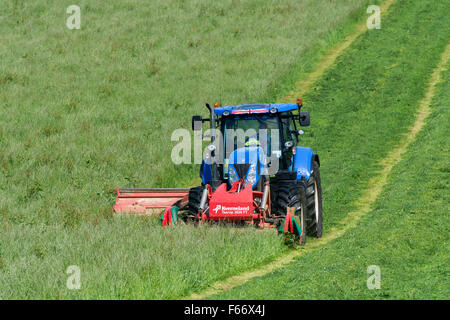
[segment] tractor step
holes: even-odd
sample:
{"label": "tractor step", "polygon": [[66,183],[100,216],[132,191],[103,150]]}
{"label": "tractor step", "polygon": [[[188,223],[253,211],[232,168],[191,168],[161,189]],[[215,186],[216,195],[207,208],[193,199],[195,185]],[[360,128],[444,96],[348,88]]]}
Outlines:
{"label": "tractor step", "polygon": [[189,189],[185,188],[117,188],[117,195],[114,210],[115,213],[134,213],[148,215],[153,215],[160,214],[162,210],[177,204],[180,208],[186,206],[188,201]]}

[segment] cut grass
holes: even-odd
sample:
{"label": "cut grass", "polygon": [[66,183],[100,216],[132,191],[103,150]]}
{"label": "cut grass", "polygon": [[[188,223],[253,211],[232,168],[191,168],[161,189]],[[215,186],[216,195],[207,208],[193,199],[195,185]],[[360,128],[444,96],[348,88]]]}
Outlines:
{"label": "cut grass", "polygon": [[385,158],[412,124],[421,99],[424,95],[429,78],[448,42],[450,22],[444,18],[442,10],[447,6],[445,2],[434,3],[402,1],[393,4],[381,30],[371,30],[362,36],[341,56],[337,60],[336,66],[326,74],[315,86],[313,92],[305,97],[305,109],[311,109],[312,126],[307,130],[301,143],[307,146],[312,146],[321,158],[321,172],[324,197],[324,234],[338,223],[350,212],[355,209],[355,200],[360,198],[370,181],[381,168],[379,161]]}
{"label": "cut grass", "polygon": [[[214,281],[268,262],[286,250],[273,234],[237,229],[193,228],[161,229],[155,220],[139,219],[112,219],[111,210],[116,186],[185,186],[198,174],[197,166],[176,166],[167,160],[172,146],[168,139],[173,128],[188,127],[192,114],[204,111],[203,102],[219,99],[226,103],[256,102],[260,100],[274,100],[297,80],[298,73],[310,70],[323,51],[344,37],[356,22],[366,17],[365,8],[369,0],[347,0],[338,2],[292,1],[268,3],[264,1],[226,1],[214,3],[204,1],[139,3],[130,0],[104,4],[81,1],[82,29],[70,31],[65,28],[66,8],[70,3],[51,1],[3,1],[0,5],[0,181],[0,298],[175,298],[203,288]],[[65,269],[70,265],[81,266],[82,290],[67,291]]]}
{"label": "cut grass", "polygon": [[[446,138],[450,120],[450,69],[443,74],[443,80],[439,86],[432,104],[432,112],[425,126],[400,162],[394,169],[389,178],[389,182],[376,203],[374,210],[361,221],[356,228],[351,229],[341,238],[321,249],[307,255],[270,275],[253,280],[242,286],[212,297],[218,299],[441,299],[446,300],[450,299],[449,272],[449,232],[450,218],[448,214],[450,207],[450,201],[448,193],[450,177],[448,160],[450,152]],[[378,265],[381,271],[381,290],[367,290],[366,281],[369,276],[366,272],[369,265]]]}

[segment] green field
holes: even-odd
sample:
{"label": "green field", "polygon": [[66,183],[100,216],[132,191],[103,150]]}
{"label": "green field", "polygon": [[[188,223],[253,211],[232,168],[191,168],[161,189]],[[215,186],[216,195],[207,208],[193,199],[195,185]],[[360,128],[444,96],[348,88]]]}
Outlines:
{"label": "green field", "polygon": [[[67,1],[3,1],[0,5],[0,165],[0,211],[1,215],[0,256],[0,298],[167,298],[181,296],[205,286],[213,281],[271,260],[286,250],[279,239],[271,234],[218,229],[162,230],[154,219],[113,219],[111,210],[116,186],[142,187],[185,186],[198,176],[198,166],[176,166],[167,160],[174,144],[169,140],[172,130],[182,127],[188,128],[192,114],[204,112],[204,101],[221,100],[225,103],[249,102],[274,98],[279,86],[291,87],[299,74],[310,69],[323,51],[344,37],[363,16],[368,1],[342,1],[338,4],[312,1],[227,1],[212,4],[207,1],[161,1],[144,4],[136,1],[119,1],[109,4],[79,1],[82,12],[82,30],[68,30],[65,25]],[[71,291],[66,288],[66,267],[77,264],[82,270],[83,290]]]}
{"label": "green field", "polygon": [[[177,128],[189,128],[191,115],[205,113],[204,103],[219,100],[224,104],[275,101],[294,88],[294,84],[317,66],[320,56],[367,18],[366,7],[381,1],[255,1],[159,1],[144,3],[130,0],[111,3],[78,2],[82,12],[82,30],[68,30],[65,25],[67,1],[2,1],[0,10],[0,298],[66,299],[71,298],[157,299],[178,298],[203,290],[215,281],[266,264],[289,250],[274,233],[258,232],[252,228],[189,227],[162,229],[156,219],[112,217],[115,187],[181,187],[190,185],[198,175],[198,165],[174,165],[170,160],[172,131]],[[324,203],[324,234],[341,222],[381,167],[380,162],[412,124],[431,74],[450,39],[450,23],[447,17],[448,0],[435,2],[398,0],[382,19],[382,30],[370,30],[361,36],[304,97],[305,109],[311,111],[312,126],[306,129],[301,145],[312,147],[320,156]],[[448,140],[448,74],[433,105],[433,116],[418,140],[396,169],[374,211],[342,238],[272,274],[250,282],[216,298],[448,298],[448,197]],[[365,290],[366,269],[369,264],[380,265],[383,279],[381,291]],[[67,290],[65,269],[72,264],[81,268],[82,289]]]}

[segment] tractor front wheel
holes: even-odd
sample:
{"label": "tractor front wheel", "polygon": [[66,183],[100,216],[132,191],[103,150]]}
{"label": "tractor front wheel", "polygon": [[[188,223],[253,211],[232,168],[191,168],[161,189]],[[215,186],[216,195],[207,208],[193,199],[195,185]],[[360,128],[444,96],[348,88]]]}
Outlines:
{"label": "tractor front wheel", "polygon": [[313,161],[312,168],[312,172],[310,178],[306,183],[306,210],[305,214],[306,226],[306,232],[308,236],[319,238],[322,236],[322,192],[319,165],[317,161]]}

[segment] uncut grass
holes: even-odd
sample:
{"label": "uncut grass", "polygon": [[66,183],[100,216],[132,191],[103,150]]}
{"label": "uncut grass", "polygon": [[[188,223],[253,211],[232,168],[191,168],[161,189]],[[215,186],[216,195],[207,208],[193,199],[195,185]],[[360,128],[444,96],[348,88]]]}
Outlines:
{"label": "uncut grass", "polygon": [[[4,299],[18,298],[45,299],[99,298],[104,299],[134,299],[176,298],[194,289],[198,289],[217,278],[229,276],[244,266],[254,267],[287,250],[279,238],[272,234],[263,236],[252,227],[239,228],[206,226],[198,227],[190,226],[165,228],[156,233],[155,228],[161,228],[158,219],[128,218],[111,219],[109,224],[94,225],[83,223],[69,232],[56,226],[34,226],[24,225],[3,227],[0,252],[0,296]],[[68,276],[65,272],[70,265],[77,265],[81,271],[81,290],[67,290],[66,283]]]}
{"label": "uncut grass", "polygon": [[[256,102],[281,78],[289,73],[294,62],[307,68],[326,43],[335,41],[336,31],[355,19],[355,13],[364,14],[365,1],[346,0],[335,3],[312,1],[229,1],[211,3],[207,1],[165,1],[155,2],[117,1],[106,4],[81,1],[82,29],[69,31],[65,26],[65,3],[58,1],[27,2],[23,1],[2,1],[0,8],[1,19],[0,48],[0,108],[2,184],[2,205],[20,220],[35,219],[50,222],[66,208],[87,211],[94,215],[112,203],[115,186],[142,187],[183,187],[198,176],[198,166],[187,165],[177,166],[170,161],[171,151],[176,142],[169,141],[172,131],[177,128],[189,128],[192,114],[205,113],[204,103],[219,100],[228,104]],[[306,50],[314,57],[302,57]]]}
{"label": "uncut grass", "polygon": [[[234,1],[213,2],[201,1],[166,1],[147,3],[132,1],[96,4],[88,1],[78,1],[82,14],[82,30],[68,31],[65,25],[67,3],[56,1],[3,1],[0,5],[0,213],[1,220],[0,255],[0,298],[163,298],[176,297],[205,286],[210,282],[265,262],[284,252],[285,248],[273,234],[229,229],[195,228],[164,230],[153,219],[112,219],[111,210],[116,186],[142,187],[186,186],[198,173],[198,166],[175,166],[169,159],[173,143],[169,141],[172,130],[179,127],[189,128],[191,114],[204,113],[203,102],[218,100],[231,104],[272,100],[298,80],[300,75],[311,68],[325,49],[340,40],[365,13],[366,0],[348,0],[337,3],[309,1]],[[80,265],[82,273],[82,291],[68,291],[65,287],[66,269],[70,265]]]}
{"label": "uncut grass", "polygon": [[[350,230],[341,238],[321,249],[303,256],[288,266],[262,278],[255,279],[240,287],[213,297],[221,299],[437,299],[448,300],[450,296],[449,273],[449,232],[450,218],[448,214],[450,207],[450,201],[448,193],[450,177],[448,160],[450,153],[448,145],[448,128],[450,124],[450,71],[446,70],[432,104],[432,113],[429,117],[425,126],[411,145],[400,163],[393,169],[388,182],[371,212],[354,228]],[[379,265],[381,273],[381,288],[377,290],[368,290],[366,284],[369,275],[366,271],[369,265]]]}
{"label": "uncut grass", "polygon": [[[1,5],[0,62],[0,180],[1,207],[18,223],[39,222],[51,224],[62,214],[67,215],[81,211],[95,219],[109,207],[114,198],[116,186],[139,187],[180,187],[188,185],[198,174],[198,165],[175,166],[169,159],[174,142],[169,141],[172,129],[189,127],[191,114],[206,112],[202,103],[220,98],[227,103],[254,102],[283,85],[283,76],[291,81],[298,72],[309,68],[323,48],[339,39],[341,29],[348,29],[352,21],[364,14],[363,6],[367,1],[348,0],[338,4],[292,1],[268,4],[264,1],[228,1],[212,4],[204,2],[136,4],[133,0],[97,5],[82,1],[82,30],[68,31],[58,13],[66,7],[58,2],[51,1],[35,3],[3,1]],[[198,46],[190,44],[193,37],[198,37]],[[178,23],[167,23],[170,18],[177,19]]]}

